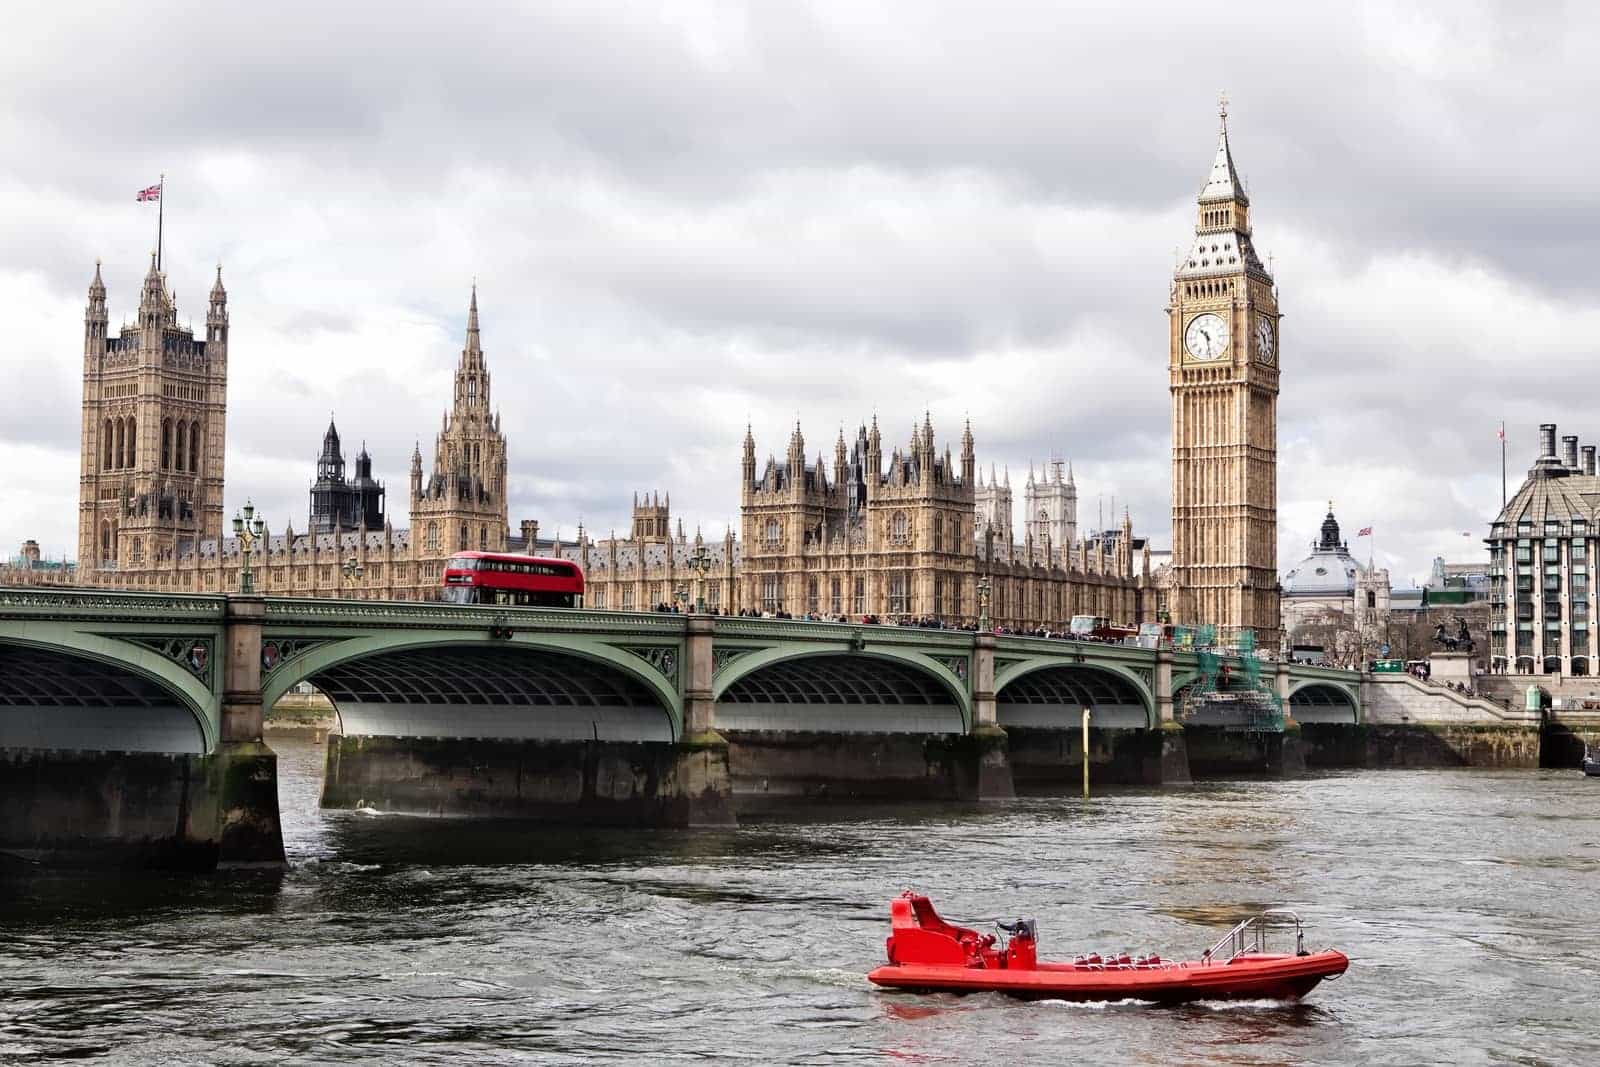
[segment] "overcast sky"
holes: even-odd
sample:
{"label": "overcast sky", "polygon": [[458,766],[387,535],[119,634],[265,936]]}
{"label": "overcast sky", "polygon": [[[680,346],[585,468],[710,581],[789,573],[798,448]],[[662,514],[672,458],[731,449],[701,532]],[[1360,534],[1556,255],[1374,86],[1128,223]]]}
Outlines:
{"label": "overcast sky", "polygon": [[812,456],[876,412],[889,441],[903,443],[924,408],[952,448],[970,415],[981,467],[1009,465],[1019,504],[1028,462],[1061,453],[1076,465],[1082,523],[1127,505],[1137,530],[1169,542],[1168,282],[1215,148],[1218,91],[1228,92],[1233,152],[1249,186],[1257,247],[1273,256],[1283,306],[1278,545],[1286,568],[1304,554],[1330,497],[1349,536],[1368,524],[1398,586],[1424,574],[1433,555],[1473,559],[1500,500],[1498,422],[1507,420],[1513,489],[1533,457],[1540,420],[1600,442],[1593,401],[1600,312],[1596,123],[1600,35],[1591,4],[1342,5],[1061,3],[573,3],[351,6],[290,0],[270,5],[173,4],[36,6],[9,14],[0,52],[0,555],[32,536],[54,557],[75,549],[83,303],[96,257],[102,257],[113,326],[133,315],[156,224],[135,190],[167,174],[165,262],[181,313],[201,327],[213,267],[222,262],[232,311],[226,513],[253,497],[273,528],[304,527],[316,453],[331,411],[352,457],[364,439],[404,524],[409,452],[419,439],[429,460],[477,277],[487,358],[510,446],[511,520],[538,518],[544,531],[625,529],[633,490],[670,490],[676,515],[712,535],[737,515],[740,443],[748,417],[761,455],[781,451],[798,416]]}

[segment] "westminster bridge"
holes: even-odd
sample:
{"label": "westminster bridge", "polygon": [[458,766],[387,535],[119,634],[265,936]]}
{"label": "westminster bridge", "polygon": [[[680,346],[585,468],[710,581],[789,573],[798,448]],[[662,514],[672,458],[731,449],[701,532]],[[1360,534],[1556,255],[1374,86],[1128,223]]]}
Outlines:
{"label": "westminster bridge", "polygon": [[[862,799],[1011,796],[1015,788],[1075,782],[1085,761],[1083,711],[1089,711],[1087,756],[1097,782],[1178,782],[1205,769],[1274,771],[1294,763],[1282,733],[1247,732],[1174,714],[1202,669],[1196,654],[1090,642],[891,626],[714,616],[319,599],[0,589],[0,849],[31,854],[117,848],[193,864],[281,862],[275,758],[262,740],[264,710],[301,682],[317,687],[335,706],[340,728],[329,740],[323,805],[469,814],[694,824],[731,822],[738,806],[827,797]],[[1361,723],[1364,682],[1355,672],[1264,662],[1265,678],[1293,723]]]}

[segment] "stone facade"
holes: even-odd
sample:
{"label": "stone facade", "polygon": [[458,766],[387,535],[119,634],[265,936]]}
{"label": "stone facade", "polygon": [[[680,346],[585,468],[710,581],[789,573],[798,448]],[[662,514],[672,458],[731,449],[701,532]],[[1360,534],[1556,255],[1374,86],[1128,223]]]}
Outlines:
{"label": "stone facade", "polygon": [[203,341],[178,324],[176,302],[154,257],[143,283],[136,322],[110,337],[105,288],[97,262],[85,314],[78,555],[84,569],[141,568],[167,565],[208,539],[216,541],[222,532],[228,330],[227,298],[219,267],[210,295]]}
{"label": "stone facade", "polygon": [[1279,646],[1276,532],[1276,403],[1279,390],[1279,313],[1275,283],[1253,247],[1248,198],[1230,156],[1225,110],[1213,169],[1199,197],[1194,240],[1175,272],[1168,305],[1172,431],[1173,619],[1179,621],[1255,630],[1258,648]]}
{"label": "stone facade", "polygon": [[500,413],[491,410],[490,377],[482,352],[475,285],[469,308],[466,343],[454,379],[453,401],[437,437],[432,475],[424,482],[420,448],[414,451],[411,463],[410,515],[412,528],[428,560],[462,550],[506,552],[509,536],[506,440],[500,429]]}
{"label": "stone facade", "polygon": [[771,456],[758,471],[754,436],[746,432],[741,481],[741,557],[735,609],[770,614],[936,619],[947,625],[972,625],[980,615],[979,582],[989,589],[988,615],[995,625],[1016,629],[1064,629],[1073,614],[1100,614],[1131,623],[1154,618],[1153,590],[1142,566],[1144,543],[1133,538],[1130,524],[1076,544],[1052,543],[1047,522],[1043,542],[1028,535],[1020,546],[1000,534],[1009,527],[1009,487],[991,482],[980,499],[971,427],[964,428],[959,457],[937,447],[931,417],[925,416],[905,447],[885,454],[877,420],[859,429],[852,447],[838,435],[831,472],[820,455],[808,464],[803,433],[798,423],[790,436],[783,461]]}
{"label": "stone facade", "polygon": [[740,546],[730,528],[723,537],[706,540],[698,530],[691,541],[680,526],[674,535],[665,535],[667,517],[648,504],[636,508],[632,536],[593,540],[580,528],[574,542],[536,542],[535,555],[564,558],[576,562],[585,574],[585,605],[592,608],[623,611],[652,610],[665,606],[686,610],[697,604],[721,614],[734,610],[740,565]]}
{"label": "stone facade", "polygon": [[1003,482],[995,473],[992,464],[987,485],[980,470],[974,493],[976,520],[974,525],[975,541],[981,543],[986,536],[992,536],[1006,545],[1013,542],[1013,498],[1008,468],[1005,472]]}
{"label": "stone facade", "polygon": [[1027,536],[1037,544],[1048,543],[1069,548],[1078,542],[1077,490],[1070,464],[1055,458],[1037,480],[1031,463],[1024,489],[1024,504]]}
{"label": "stone facade", "polygon": [[[84,376],[83,477],[77,584],[209,593],[238,590],[242,559],[237,538],[221,536],[228,318],[220,273],[211,294],[206,341],[198,342],[176,325],[175,303],[167,293],[165,278],[152,266],[141,297],[139,326],[107,342],[105,292],[98,268],[89,292]],[[475,289],[469,306],[466,342],[455,374],[452,401],[438,436],[432,475],[424,481],[419,449],[411,459],[411,530],[369,525],[372,499],[382,489],[370,477],[370,460],[358,456],[357,484],[364,474],[373,491],[355,494],[360,518],[348,527],[345,509],[330,494],[322,511],[313,486],[311,533],[269,532],[253,552],[254,587],[261,594],[407,600],[436,599],[445,560],[460,547],[507,549],[506,444],[490,402],[490,380],[480,341]],[[319,479],[332,485],[343,470],[336,437],[332,443],[337,464],[319,463]],[[19,584],[52,581],[45,571],[14,572]]]}

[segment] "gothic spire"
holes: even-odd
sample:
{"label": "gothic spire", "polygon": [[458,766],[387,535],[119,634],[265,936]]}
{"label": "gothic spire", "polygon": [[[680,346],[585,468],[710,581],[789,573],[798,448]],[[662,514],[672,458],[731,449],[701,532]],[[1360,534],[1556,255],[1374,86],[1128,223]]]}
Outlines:
{"label": "gothic spire", "polygon": [[465,361],[481,362],[482,354],[476,286],[475,280],[472,285],[466,334],[466,342],[463,355]]}
{"label": "gothic spire", "polygon": [[1231,155],[1227,126],[1227,101],[1224,95],[1219,104],[1220,128],[1217,150],[1208,180],[1199,197],[1200,203],[1235,200],[1246,206],[1249,202]]}

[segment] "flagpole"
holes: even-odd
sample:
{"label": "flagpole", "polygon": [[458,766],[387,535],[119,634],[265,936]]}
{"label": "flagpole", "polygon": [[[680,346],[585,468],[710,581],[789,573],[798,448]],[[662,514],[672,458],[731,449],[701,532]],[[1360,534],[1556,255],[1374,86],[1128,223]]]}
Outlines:
{"label": "flagpole", "polygon": [[164,172],[160,177],[158,183],[158,239],[157,262],[157,271],[161,271],[164,221]]}
{"label": "flagpole", "polygon": [[1502,420],[1500,439],[1502,447],[1502,509],[1504,509],[1507,503],[1506,455],[1506,448],[1505,427],[1504,420]]}

